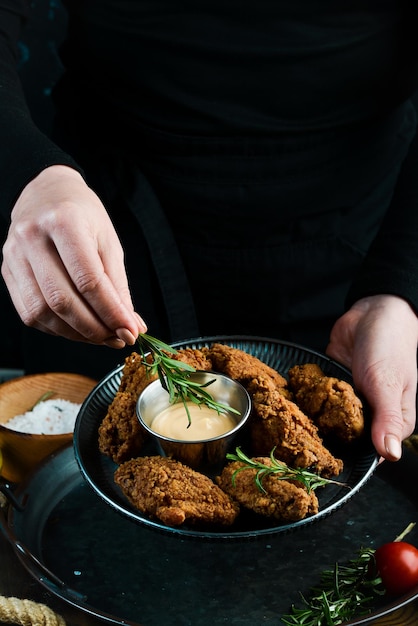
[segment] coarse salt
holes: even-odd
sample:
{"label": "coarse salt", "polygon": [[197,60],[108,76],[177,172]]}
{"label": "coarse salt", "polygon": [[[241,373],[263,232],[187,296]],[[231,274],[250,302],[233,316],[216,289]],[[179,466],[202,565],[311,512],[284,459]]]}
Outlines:
{"label": "coarse salt", "polygon": [[33,409],[23,414],[15,416],[6,422],[3,426],[16,431],[31,434],[45,434],[49,435],[56,434],[61,434],[73,432],[77,415],[81,405],[64,399],[49,399],[36,404]]}

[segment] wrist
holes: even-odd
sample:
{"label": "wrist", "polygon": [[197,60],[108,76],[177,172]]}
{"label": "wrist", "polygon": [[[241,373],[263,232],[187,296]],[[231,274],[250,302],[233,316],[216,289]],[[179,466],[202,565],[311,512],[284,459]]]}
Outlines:
{"label": "wrist", "polygon": [[384,308],[387,310],[392,310],[400,312],[411,313],[416,318],[416,314],[413,308],[407,300],[399,296],[392,294],[380,294],[378,295],[368,296],[358,300],[352,305],[351,309],[357,310],[366,313],[373,309],[380,309]]}

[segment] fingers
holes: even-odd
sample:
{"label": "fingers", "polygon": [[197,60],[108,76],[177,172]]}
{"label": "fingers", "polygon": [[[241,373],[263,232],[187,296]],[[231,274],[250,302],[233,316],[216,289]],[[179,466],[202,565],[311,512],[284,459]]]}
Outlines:
{"label": "fingers", "polygon": [[371,434],[374,445],[379,455],[388,460],[396,462],[402,455],[402,441],[413,432],[416,418],[417,365],[416,356],[418,337],[418,325],[415,313],[405,301],[398,297],[388,296],[375,296],[361,300],[349,311],[338,320],[332,331],[327,353],[333,358],[351,369],[355,386],[365,398],[370,409],[372,419]]}
{"label": "fingers", "polygon": [[[40,203],[26,202],[25,210],[18,206],[4,249],[2,272],[16,310],[25,324],[49,333],[63,336],[69,339],[121,347],[126,344],[133,345],[139,333],[146,331],[146,325],[133,308],[125,271],[122,248],[106,212],[98,199],[82,180],[80,204],[68,206],[61,202],[39,210]],[[73,196],[77,196],[72,179]]]}
{"label": "fingers", "polygon": [[8,284],[13,302],[21,318],[25,324],[51,334],[61,335],[73,340],[90,341],[99,343],[114,333],[104,324],[100,320],[84,299],[78,297],[77,291],[54,248],[40,241],[39,236],[30,247],[25,258],[17,249],[15,253],[15,261],[12,265],[4,263],[3,274]]}
{"label": "fingers", "polygon": [[125,341],[113,336],[109,329],[103,328],[101,330],[105,340],[96,339],[78,331],[53,311],[50,305],[48,305],[33,275],[30,266],[27,272],[21,272],[19,281],[15,281],[9,272],[5,264],[3,264],[2,271],[4,276],[7,280],[12,301],[19,316],[26,325],[48,334],[62,336],[68,339],[76,341],[99,343],[104,343],[112,347],[124,347]]}
{"label": "fingers", "polygon": [[[108,329],[126,328],[132,335],[137,333],[138,320],[134,313],[124,265],[122,248],[110,222],[106,223],[108,217],[103,215],[99,239],[97,232],[86,233],[81,236],[67,228],[65,239],[61,237],[60,229],[54,230],[54,244],[59,253],[59,266],[58,285],[63,293],[71,285],[75,294],[101,322]],[[39,274],[35,277],[46,285],[46,275]],[[84,315],[88,315],[87,311],[83,311]],[[88,325],[93,322],[89,318]]]}
{"label": "fingers", "polygon": [[400,460],[402,453],[402,441],[412,433],[414,429],[416,409],[415,405],[416,397],[416,376],[411,374],[410,381],[406,386],[400,370],[396,371],[392,369],[387,364],[382,368],[378,368],[371,378],[365,380],[363,386],[372,415],[371,435],[376,450],[381,456],[390,461]]}

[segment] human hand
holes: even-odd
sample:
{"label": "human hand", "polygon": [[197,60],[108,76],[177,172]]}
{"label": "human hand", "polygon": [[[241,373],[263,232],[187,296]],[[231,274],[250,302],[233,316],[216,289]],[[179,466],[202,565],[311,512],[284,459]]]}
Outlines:
{"label": "human hand", "polygon": [[390,295],[380,295],[365,298],[358,301],[334,325],[326,352],[330,357],[344,365],[352,371],[355,386],[365,397],[371,409],[372,415],[372,439],[377,452],[385,459],[396,462],[401,456],[401,442],[413,432],[416,418],[418,319],[406,300]]}
{"label": "human hand", "polygon": [[17,312],[25,324],[47,333],[62,336],[69,339],[120,348],[134,343],[139,333],[146,331],[146,325],[133,308],[125,270],[123,250],[106,210],[96,194],[88,187],[80,174],[67,166],[56,165],[45,169],[24,188],[13,209],[10,228],[3,250],[2,274]]}

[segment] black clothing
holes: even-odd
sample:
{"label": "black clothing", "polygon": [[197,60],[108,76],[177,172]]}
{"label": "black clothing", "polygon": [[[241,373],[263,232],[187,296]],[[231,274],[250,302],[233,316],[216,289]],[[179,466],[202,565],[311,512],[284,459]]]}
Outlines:
{"label": "black clothing", "polygon": [[[123,242],[135,306],[147,322],[151,333],[173,341],[195,334],[245,334],[275,336],[324,350],[332,324],[350,303],[368,294],[391,293],[404,297],[418,310],[418,155],[415,148],[416,112],[411,98],[416,88],[418,60],[414,35],[414,8],[411,3],[392,0],[341,0],[336,6],[322,0],[264,0],[256,5],[247,2],[140,0],[67,0],[70,33],[61,53],[67,71],[54,92],[58,115],[54,144],[33,128],[11,68],[19,18],[26,3],[0,0],[0,19],[11,45],[0,44],[1,85],[0,146],[13,145],[15,150],[0,150],[1,211],[7,215],[17,195],[31,177],[51,163],[66,163],[80,169],[105,202]],[[132,210],[132,197],[139,184],[145,203],[160,207],[171,228],[185,272],[177,301],[168,306],[156,259],[164,257],[162,232],[150,243],[146,224]],[[46,360],[28,367],[46,369],[50,344],[84,355],[88,349],[34,333]],[[184,316],[184,325],[174,326],[172,310],[185,301],[194,303],[198,327]],[[92,364],[82,356],[85,368],[110,369],[102,348],[92,349]],[[108,351],[114,363],[122,356]]]}
{"label": "black clothing", "polygon": [[17,56],[17,45],[21,24],[29,14],[29,3],[25,0],[0,0],[0,153],[0,186],[1,192],[0,213],[9,221],[10,211],[20,192],[33,177],[49,165],[60,163],[79,168],[73,158],[61,150],[34,125],[27,107],[16,70]]}

